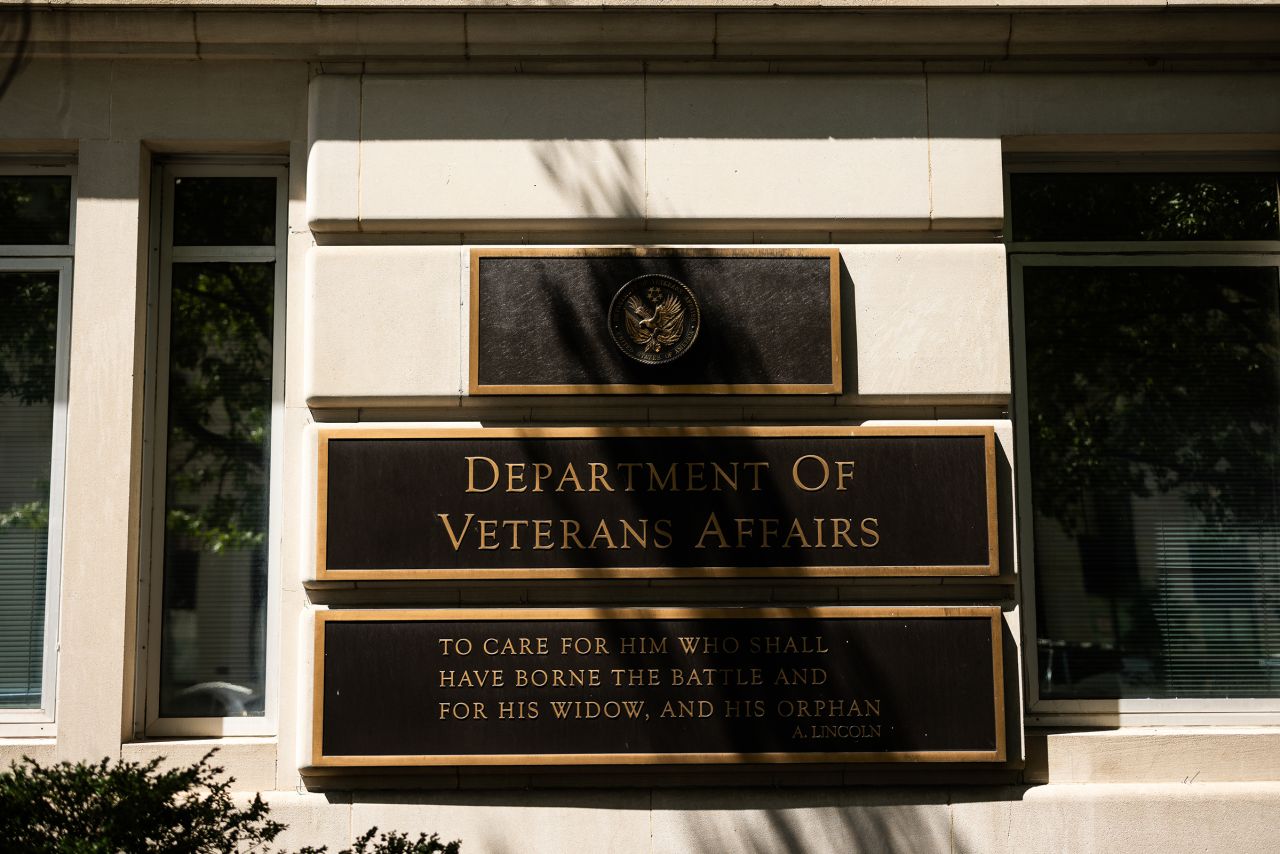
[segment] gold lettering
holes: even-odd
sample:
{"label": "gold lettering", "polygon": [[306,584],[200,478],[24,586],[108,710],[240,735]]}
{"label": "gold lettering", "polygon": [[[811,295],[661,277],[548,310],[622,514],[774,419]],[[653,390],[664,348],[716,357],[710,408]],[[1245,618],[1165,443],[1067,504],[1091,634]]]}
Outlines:
{"label": "gold lettering", "polygon": [[[880,535],[877,530],[878,523],[878,519],[874,517],[867,517],[862,520],[860,529],[865,536],[859,540],[861,545],[867,548],[872,548],[879,544],[880,540]],[[872,539],[868,542],[867,537]]]}
{"label": "gold lettering", "polygon": [[553,544],[551,540],[551,530],[552,520],[548,519],[538,519],[533,520],[534,532],[534,550],[548,550],[553,548]]}
{"label": "gold lettering", "polygon": [[562,492],[567,482],[572,481],[573,485],[573,491],[578,492],[582,492],[583,490],[577,474],[572,462],[567,464],[563,474],[555,490],[557,492]]}
{"label": "gold lettering", "polygon": [[719,539],[719,548],[728,548],[729,544],[721,528],[715,513],[713,512],[709,516],[702,533],[694,547],[697,549],[701,549],[705,548],[704,541],[707,536],[712,533]]}
{"label": "gold lettering", "polygon": [[[524,481],[526,464],[522,463],[506,463],[507,475],[507,485],[506,492],[522,492],[526,491],[527,487],[523,485]],[[520,484],[519,488],[515,487]]]}
{"label": "gold lettering", "polygon": [[[490,458],[483,456],[465,456],[468,468],[467,493],[483,493],[492,490],[497,484],[499,480],[499,468],[496,462]],[[486,487],[477,489],[475,479],[475,462],[482,460],[491,468],[492,482]]]}
{"label": "gold lettering", "polygon": [[706,491],[706,486],[704,481],[705,473],[705,462],[686,462],[686,490],[692,492]]}
{"label": "gold lettering", "polygon": [[713,471],[713,491],[721,491],[721,481],[732,491],[737,491],[738,487],[738,462],[734,462],[730,463],[732,475],[714,461],[711,463]]}
{"label": "gold lettering", "polygon": [[628,687],[655,686],[661,684],[658,668],[614,668],[609,671],[613,678],[613,684],[620,687],[624,686]]}
{"label": "gold lettering", "polygon": [[475,515],[471,513],[466,514],[463,526],[461,532],[455,535],[453,527],[450,521],[450,515],[446,513],[438,513],[437,515],[443,523],[449,538],[455,551],[459,551],[462,540],[465,536],[470,524]]}
{"label": "gold lettering", "polygon": [[855,461],[851,460],[845,460],[841,461],[837,461],[837,491],[847,491],[846,480],[852,480],[854,473]]}
{"label": "gold lettering", "polygon": [[626,476],[626,485],[623,491],[630,492],[634,491],[634,484],[633,480],[635,470],[642,467],[642,463],[627,462],[617,464],[617,468],[625,472]]}
{"label": "gold lettering", "polygon": [[751,491],[756,492],[761,491],[760,480],[760,471],[763,469],[768,469],[770,464],[766,461],[760,461],[756,462],[746,462],[742,465],[751,471],[753,485]]}
{"label": "gold lettering", "polygon": [[478,549],[483,550],[495,550],[499,548],[499,544],[497,540],[497,527],[496,520],[490,519],[482,519],[478,521],[478,536],[479,538]]}
{"label": "gold lettering", "polygon": [[657,469],[653,463],[646,463],[649,474],[649,491],[656,491],[664,489],[671,491],[679,491],[676,472],[676,464],[672,463],[667,470],[665,477],[660,477]]}
{"label": "gold lettering", "polygon": [[761,539],[760,546],[763,548],[772,548],[772,539],[777,537],[778,529],[778,524],[779,520],[774,518],[764,518],[759,520],[761,528]]}
{"label": "gold lettering", "polygon": [[613,539],[607,523],[604,519],[601,519],[593,536],[590,542],[590,548],[595,548],[598,541],[602,539],[605,541],[607,549],[616,551],[617,547]]}
{"label": "gold lettering", "polygon": [[590,492],[594,492],[601,491],[600,486],[605,491],[613,492],[614,488],[609,484],[606,478],[608,471],[608,467],[605,463],[595,462],[589,462],[589,466],[591,482]]}
{"label": "gold lettering", "polygon": [[499,669],[493,670],[465,670],[461,671],[445,670],[439,671],[440,688],[449,688],[504,687],[504,671]]}
{"label": "gold lettering", "polygon": [[654,522],[654,547],[660,549],[664,549],[668,548],[672,545],[673,539],[671,528],[671,523],[669,519],[659,519]]}
{"label": "gold lettering", "polygon": [[536,493],[543,492],[542,483],[549,478],[552,472],[552,467],[546,463],[533,463],[534,479],[534,485],[532,491]]}
{"label": "gold lettering", "polygon": [[619,520],[622,527],[622,542],[621,549],[630,549],[630,539],[634,538],[638,544],[642,549],[647,547],[648,531],[648,519],[643,519],[637,520],[640,527],[638,532],[626,519]]}
{"label": "gold lettering", "polygon": [[807,549],[812,547],[806,537],[802,526],[799,519],[793,519],[790,530],[783,544],[784,548],[790,548],[792,544],[792,539],[798,538],[800,542],[800,546]]}
{"label": "gold lettering", "polygon": [[561,655],[573,654],[580,655],[608,655],[607,637],[561,637]]}
{"label": "gold lettering", "polygon": [[852,524],[852,520],[845,518],[832,518],[832,526],[833,538],[832,547],[839,547],[842,540],[848,548],[855,548],[858,546],[848,536]]}
{"label": "gold lettering", "polygon": [[576,520],[572,519],[561,519],[561,525],[562,529],[561,546],[562,550],[569,548],[568,544],[571,539],[578,549],[584,549],[586,548],[578,537],[582,525]]}
{"label": "gold lettering", "polygon": [[499,701],[499,719],[538,719],[539,713],[538,700],[521,701]]}
{"label": "gold lettering", "polygon": [[[812,492],[820,490],[826,485],[829,479],[829,467],[824,458],[811,454],[806,454],[796,459],[792,468],[792,478],[796,486],[805,491]],[[801,479],[800,472],[801,463],[807,460],[814,460],[820,465],[822,475],[819,483],[815,486],[808,485]]]}

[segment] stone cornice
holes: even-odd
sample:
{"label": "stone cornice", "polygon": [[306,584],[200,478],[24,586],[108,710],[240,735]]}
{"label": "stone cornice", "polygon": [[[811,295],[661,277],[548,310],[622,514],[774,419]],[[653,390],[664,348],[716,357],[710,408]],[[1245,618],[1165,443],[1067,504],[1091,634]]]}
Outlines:
{"label": "stone cornice", "polygon": [[[89,9],[79,3],[31,7],[28,55],[116,58],[285,59],[332,62],[397,61],[462,62],[556,60],[599,62],[932,62],[1034,63],[1089,61],[1149,63],[1223,61],[1280,62],[1280,7],[1273,5],[1212,10],[1168,7],[1052,10],[1028,4],[997,10],[918,8],[914,10],[830,9],[821,11],[675,10],[622,8],[622,4],[594,4],[592,10],[474,8],[445,11],[442,4],[415,4],[414,10],[374,10],[350,2],[307,12],[290,3],[265,4],[254,10],[213,8],[214,3],[198,2],[143,9],[134,4]],[[0,52],[12,53],[19,8],[0,9],[9,18],[0,29]]]}

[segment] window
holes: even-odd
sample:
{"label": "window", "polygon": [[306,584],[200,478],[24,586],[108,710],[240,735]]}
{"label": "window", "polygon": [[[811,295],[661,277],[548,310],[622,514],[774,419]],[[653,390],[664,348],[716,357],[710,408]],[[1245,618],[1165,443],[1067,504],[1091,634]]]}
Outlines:
{"label": "window", "polygon": [[279,436],[282,405],[286,180],[284,168],[171,164],[156,171],[156,190],[154,366],[149,383],[151,416],[149,547],[150,608],[144,731],[148,734],[259,734],[271,731],[274,712],[268,669],[275,643],[273,591],[277,585],[273,488],[279,485],[274,438]]}
{"label": "window", "polygon": [[1024,567],[1028,565],[1028,659],[1032,688],[1031,716],[1094,712],[1264,712],[1280,710],[1280,253],[1277,172],[1254,168],[1216,171],[1142,171],[1122,165],[1066,171],[1016,164],[1009,175],[1016,384]]}
{"label": "window", "polygon": [[31,734],[50,733],[53,725],[70,308],[75,179],[69,167],[0,166],[0,722]]}

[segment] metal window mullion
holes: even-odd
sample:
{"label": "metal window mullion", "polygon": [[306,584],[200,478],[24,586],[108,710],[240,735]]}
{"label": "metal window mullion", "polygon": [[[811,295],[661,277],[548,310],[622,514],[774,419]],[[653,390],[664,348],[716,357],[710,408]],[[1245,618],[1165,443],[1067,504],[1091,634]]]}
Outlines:
{"label": "metal window mullion", "polygon": [[285,375],[286,361],[287,307],[288,207],[288,171],[281,167],[276,170],[276,197],[275,246],[277,263],[273,267],[273,324],[271,402],[268,477],[266,636],[264,646],[264,706],[262,724],[268,731],[278,731],[280,686],[282,681],[279,669],[281,657],[281,601],[283,549],[284,485]]}
{"label": "metal window mullion", "polygon": [[1184,254],[1189,255],[1211,254],[1216,255],[1250,255],[1272,253],[1280,253],[1280,241],[1098,241],[1085,243],[1065,241],[1041,241],[1035,242],[1009,243],[1010,254],[1098,255],[1103,254],[1131,256]]}
{"label": "metal window mullion", "polygon": [[53,423],[53,439],[51,453],[47,558],[46,568],[44,662],[42,677],[42,706],[50,722],[56,721],[56,691],[57,655],[60,644],[60,599],[63,531],[65,527],[65,498],[66,450],[71,332],[72,286],[72,261],[67,259],[61,263],[59,271],[58,324],[56,336]]}
{"label": "metal window mullion", "polygon": [[165,512],[167,497],[168,391],[171,320],[173,190],[168,170],[162,169],[160,173],[161,195],[159,225],[158,273],[155,309],[154,385],[153,406],[147,421],[153,431],[150,461],[151,466],[147,573],[149,588],[149,609],[147,629],[146,688],[144,727],[147,734],[153,734],[153,726],[159,719],[159,700],[162,657],[165,536]]}
{"label": "metal window mullion", "polygon": [[1021,259],[1014,257],[1010,259],[1011,296],[1010,300],[1012,363],[1014,373],[1012,398],[1015,480],[1017,484],[1015,510],[1022,594],[1022,656],[1029,712],[1039,706],[1039,652],[1037,642],[1037,617],[1034,570],[1034,533],[1030,461],[1025,336],[1025,310]]}
{"label": "metal window mullion", "polygon": [[73,243],[66,244],[10,244],[0,245],[0,257],[13,258],[69,258],[73,256]]}
{"label": "metal window mullion", "polygon": [[43,735],[52,734],[56,719],[56,690],[60,605],[62,534],[64,528],[67,401],[68,397],[72,264],[69,258],[46,259],[44,264],[38,259],[0,258],[0,270],[27,272],[56,272],[58,277],[58,296],[55,338],[55,362],[51,432],[49,493],[48,497],[49,519],[46,550],[43,631],[41,655],[41,695],[39,708],[29,709],[0,710],[0,724],[5,727],[4,734],[12,734],[11,726],[17,726],[24,734]]}
{"label": "metal window mullion", "polygon": [[1123,154],[1101,152],[1051,153],[1019,152],[1006,152],[1005,173],[1069,174],[1092,173],[1116,174],[1172,173],[1215,174],[1229,173],[1272,172],[1280,170],[1280,156],[1247,152],[1179,152]]}
{"label": "metal window mullion", "polygon": [[[167,249],[170,263],[188,263],[247,262],[274,262],[278,254],[276,246],[176,246],[168,245]],[[171,223],[165,227],[171,230]]]}

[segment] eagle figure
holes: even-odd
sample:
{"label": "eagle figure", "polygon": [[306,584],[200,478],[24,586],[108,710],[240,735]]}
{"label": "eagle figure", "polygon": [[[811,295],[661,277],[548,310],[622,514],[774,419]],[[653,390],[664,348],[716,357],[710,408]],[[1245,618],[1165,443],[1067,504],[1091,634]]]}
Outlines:
{"label": "eagle figure", "polygon": [[652,313],[647,313],[648,306],[634,293],[627,298],[625,317],[627,332],[632,341],[646,352],[659,353],[663,347],[672,345],[679,341],[684,332],[685,308],[676,294],[668,294],[663,300],[663,291],[658,288],[651,288],[647,294],[653,307]]}

